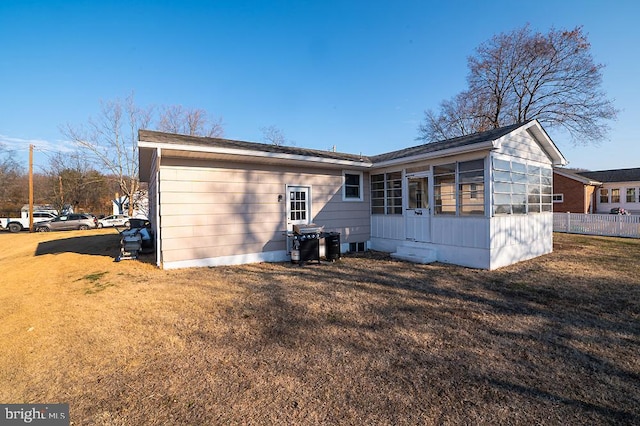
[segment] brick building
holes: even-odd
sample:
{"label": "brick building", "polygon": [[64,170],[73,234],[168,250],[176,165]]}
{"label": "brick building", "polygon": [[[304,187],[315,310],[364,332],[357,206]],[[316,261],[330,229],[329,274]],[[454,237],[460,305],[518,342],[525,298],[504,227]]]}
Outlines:
{"label": "brick building", "polygon": [[553,212],[560,212],[583,213],[597,213],[596,200],[597,188],[601,186],[602,182],[591,179],[582,175],[575,171],[559,168],[554,168],[553,179],[553,186],[554,190],[553,199]]}

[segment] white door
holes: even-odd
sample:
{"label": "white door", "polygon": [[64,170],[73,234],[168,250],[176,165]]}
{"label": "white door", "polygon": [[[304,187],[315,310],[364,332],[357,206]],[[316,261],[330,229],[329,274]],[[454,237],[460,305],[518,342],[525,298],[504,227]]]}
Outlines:
{"label": "white door", "polygon": [[424,175],[407,176],[407,191],[408,195],[407,204],[407,209],[405,210],[406,238],[408,240],[419,242],[431,242],[430,215],[430,210],[428,186],[429,178]]}
{"label": "white door", "polygon": [[309,224],[311,219],[311,209],[310,188],[301,186],[287,186],[287,208],[286,212],[287,218],[287,231],[293,231],[293,225]]}

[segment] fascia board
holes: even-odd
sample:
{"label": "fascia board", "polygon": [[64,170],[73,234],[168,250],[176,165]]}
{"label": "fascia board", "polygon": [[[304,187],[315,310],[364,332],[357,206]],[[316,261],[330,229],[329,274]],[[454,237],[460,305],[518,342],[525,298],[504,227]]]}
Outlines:
{"label": "fascia board", "polygon": [[537,120],[534,120],[519,129],[526,130],[533,129],[529,131],[533,133],[536,139],[545,149],[551,157],[553,161],[552,162],[554,166],[564,166],[568,164],[568,161],[560,151]]}

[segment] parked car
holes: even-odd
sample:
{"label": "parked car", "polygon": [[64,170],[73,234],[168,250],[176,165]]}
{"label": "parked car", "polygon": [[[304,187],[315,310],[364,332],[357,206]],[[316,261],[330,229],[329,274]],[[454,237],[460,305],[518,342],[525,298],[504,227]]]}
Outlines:
{"label": "parked car", "polygon": [[[19,232],[26,229],[29,229],[30,224],[28,211],[21,211],[21,218],[0,218],[0,229],[7,229],[11,232]],[[35,225],[39,222],[50,220],[56,217],[57,215],[50,211],[33,211],[33,221]]]}
{"label": "parked car", "polygon": [[625,215],[629,215],[630,213],[626,210],[625,209],[620,207],[615,207],[617,208],[613,208],[610,210],[610,214]]}
{"label": "parked car", "polygon": [[98,219],[97,224],[98,228],[119,226],[120,227],[129,227],[130,222],[129,221],[129,216],[125,215],[112,215],[101,219]]}
{"label": "parked car", "polygon": [[84,214],[69,214],[57,217],[53,220],[36,223],[38,224],[34,226],[37,232],[43,232],[65,230],[85,230],[95,228],[97,227],[97,219],[92,216]]}

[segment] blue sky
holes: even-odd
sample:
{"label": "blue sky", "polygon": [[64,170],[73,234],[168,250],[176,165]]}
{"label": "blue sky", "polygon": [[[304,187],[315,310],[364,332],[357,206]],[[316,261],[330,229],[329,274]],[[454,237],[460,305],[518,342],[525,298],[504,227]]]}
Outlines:
{"label": "blue sky", "polygon": [[581,24],[589,37],[595,62],[605,64],[603,87],[621,111],[608,139],[597,146],[573,146],[567,134],[549,133],[572,166],[595,170],[640,167],[640,149],[638,144],[640,53],[640,1],[542,1],[526,3],[507,1],[303,1],[57,1],[1,0],[0,5],[0,140],[26,162],[28,145],[33,142],[38,149],[36,165],[46,165],[46,153],[69,148],[58,129],[65,123],[80,124],[98,113],[100,101],[125,97],[133,91],[139,106],[179,104],[190,108],[201,108],[223,120],[226,138],[261,142],[261,127],[275,125],[298,146],[326,150],[335,145],[339,151],[372,155],[416,145],[417,128],[426,109],[437,109],[440,102],[466,88],[467,58],[479,44],[495,35],[530,23],[533,29],[545,32],[551,27],[569,29]]}

